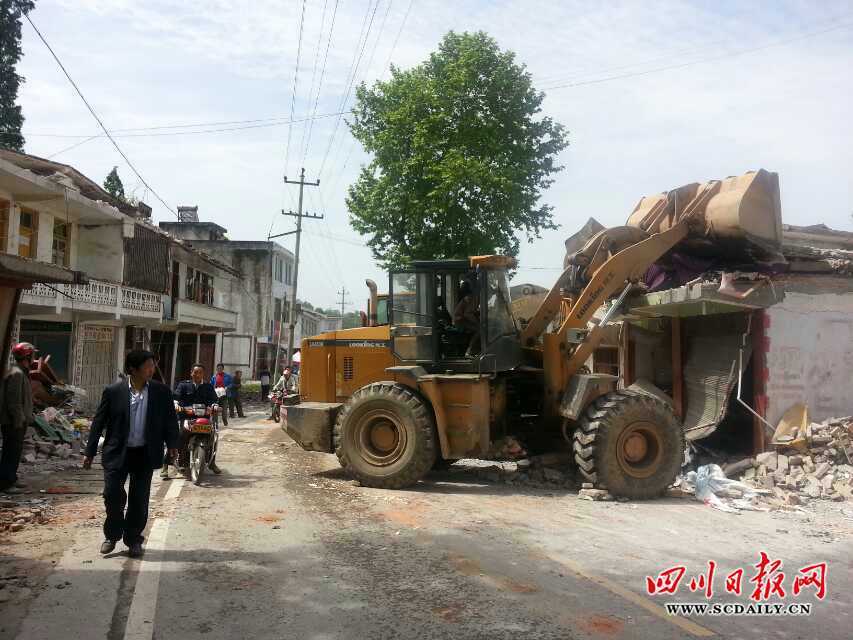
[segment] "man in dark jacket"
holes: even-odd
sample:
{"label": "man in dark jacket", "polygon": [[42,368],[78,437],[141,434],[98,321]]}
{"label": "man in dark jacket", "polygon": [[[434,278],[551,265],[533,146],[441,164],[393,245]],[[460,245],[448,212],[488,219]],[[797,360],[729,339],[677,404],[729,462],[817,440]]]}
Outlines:
{"label": "man in dark jacket", "polygon": [[[196,404],[200,404],[209,407],[219,408],[219,399],[215,392],[213,385],[205,381],[205,367],[199,363],[192,366],[190,379],[181,382],[176,386],[173,397],[181,408],[191,407]],[[160,478],[169,479],[169,466],[175,464],[176,459],[168,452],[163,462]],[[182,449],[187,444],[187,437],[185,432],[182,428],[179,439],[178,449]],[[217,474],[221,472],[214,459],[209,466],[212,471]],[[186,417],[182,412],[180,419],[182,424]]]}
{"label": "man in dark jacket", "polygon": [[[92,423],[83,464],[84,469],[90,468],[97,451],[100,436],[104,434],[105,439],[102,451],[102,464],[104,471],[104,497],[106,516],[101,554],[113,552],[118,539],[123,539],[132,558],[142,556],[143,531],[147,522],[152,472],[162,465],[164,446],[173,453],[178,444],[178,425],[171,392],[167,387],[151,379],[155,370],[154,353],[142,350],[128,352],[125,362],[127,378],[106,387]],[[130,481],[127,494],[124,487],[128,477]]]}
{"label": "man in dark jacket", "polygon": [[16,365],[7,372],[2,385],[2,396],[0,396],[0,425],[3,437],[2,456],[0,460],[0,490],[15,491],[16,486],[23,487],[18,481],[17,472],[20,462],[27,427],[33,422],[33,409],[32,394],[29,373],[33,357],[36,350],[32,344],[24,342],[15,345],[11,350]]}

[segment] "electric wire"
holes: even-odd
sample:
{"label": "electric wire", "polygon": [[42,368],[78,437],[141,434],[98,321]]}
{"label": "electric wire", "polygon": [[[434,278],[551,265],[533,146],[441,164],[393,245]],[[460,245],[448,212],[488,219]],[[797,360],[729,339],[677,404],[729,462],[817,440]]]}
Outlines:
{"label": "electric wire", "polygon": [[[351,72],[348,76],[348,85],[338,110],[343,111],[349,98],[356,75],[364,53],[377,10],[381,0],[377,0],[373,8],[364,38],[359,51],[354,59],[354,64]],[[318,175],[322,177],[325,167],[335,139],[336,134],[340,124],[341,118],[340,115],[335,121],[335,125],[329,138],[329,142],[319,170]],[[370,5],[368,5],[368,12],[370,9]]]}
{"label": "electric wire", "polygon": [[302,8],[299,29],[297,53],[291,98],[290,118],[291,122],[288,131],[284,163],[284,173],[287,173],[290,148],[291,142],[296,99],[301,55],[303,34],[306,4],[306,0],[302,0]]}
{"label": "electric wire", "polygon": [[83,94],[62,63],[59,58],[45,38],[35,25],[27,13],[22,13],[48,50],[91,114],[101,128],[116,150],[136,176],[149,190],[158,199],[162,205],[174,215],[179,218],[177,212],[150,186],[111,135],[102,121]]}
{"label": "electric wire", "polygon": [[624,73],[606,77],[559,84],[542,87],[546,91],[598,84],[611,81],[636,77],[671,70],[679,69],[756,52],[775,47],[784,46],[794,42],[810,38],[837,30],[852,27],[853,23],[837,24],[827,28],[778,41],[756,46],[728,52],[717,55],[681,63],[662,66],[635,72]]}

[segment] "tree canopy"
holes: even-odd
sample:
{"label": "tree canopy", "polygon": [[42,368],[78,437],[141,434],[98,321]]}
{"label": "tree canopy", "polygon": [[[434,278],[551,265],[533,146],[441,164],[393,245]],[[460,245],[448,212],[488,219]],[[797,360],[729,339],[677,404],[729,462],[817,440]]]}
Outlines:
{"label": "tree canopy", "polygon": [[21,133],[24,118],[21,108],[17,103],[19,87],[25,79],[15,71],[22,54],[21,43],[21,18],[35,7],[33,0],[0,0],[0,147],[23,152],[25,139]]}
{"label": "tree canopy", "polygon": [[118,174],[116,165],[113,168],[106,178],[103,185],[105,190],[106,191],[115,198],[121,201],[126,201],[126,198],[123,184]]}
{"label": "tree canopy", "polygon": [[526,67],[515,62],[515,53],[501,50],[495,40],[483,32],[458,34],[450,31],[427,61],[405,71],[392,66],[390,80],[359,87],[350,131],[373,157],[348,190],[347,204],[353,229],[370,237],[367,242],[375,258],[385,267],[395,267],[414,259],[456,258],[496,252],[516,256],[520,247],[519,232],[529,240],[539,237],[542,230],[555,229],[551,207],[540,202],[541,192],[554,181],[551,176],[563,168],[555,163],[558,153],[568,145],[567,130],[547,116],[541,116],[542,93],[535,90]]}

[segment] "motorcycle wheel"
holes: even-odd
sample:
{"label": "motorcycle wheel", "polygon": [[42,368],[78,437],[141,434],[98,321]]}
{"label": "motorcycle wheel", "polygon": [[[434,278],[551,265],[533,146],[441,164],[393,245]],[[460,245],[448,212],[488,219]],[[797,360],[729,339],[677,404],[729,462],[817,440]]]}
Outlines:
{"label": "motorcycle wheel", "polygon": [[205,458],[206,456],[204,448],[200,442],[196,442],[193,447],[190,453],[189,469],[191,482],[196,485],[200,483],[205,467]]}
{"label": "motorcycle wheel", "polygon": [[272,413],[272,417],[275,423],[279,423],[280,419],[280,405],[276,404],[273,406]]}

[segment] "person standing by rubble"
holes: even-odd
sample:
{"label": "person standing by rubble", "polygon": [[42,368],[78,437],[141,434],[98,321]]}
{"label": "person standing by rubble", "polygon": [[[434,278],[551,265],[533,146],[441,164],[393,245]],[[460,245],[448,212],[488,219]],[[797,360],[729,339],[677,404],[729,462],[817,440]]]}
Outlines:
{"label": "person standing by rubble", "polygon": [[216,365],[216,372],[211,378],[210,382],[213,386],[217,394],[218,399],[218,403],[221,409],[221,413],[224,427],[228,425],[229,403],[227,397],[227,391],[231,384],[232,380],[232,376],[224,371],[224,364],[221,363]]}
{"label": "person standing by rubble", "polygon": [[264,402],[268,400],[270,389],[271,375],[268,369],[264,367],[259,373],[259,377],[261,389],[261,402]]}
{"label": "person standing by rubble", "polygon": [[16,488],[24,488],[23,484],[18,482],[17,472],[20,462],[27,427],[33,422],[33,403],[29,372],[36,349],[32,344],[24,342],[15,345],[11,351],[15,364],[7,373],[3,381],[0,408],[0,426],[2,426],[2,455],[0,459],[0,490],[6,491]]}
{"label": "person standing by rubble", "polygon": [[242,375],[241,370],[236,370],[227,391],[228,406],[230,417],[234,418],[236,413],[236,417],[245,418],[243,411],[241,399]]}
{"label": "person standing by rubble", "polygon": [[[83,469],[89,469],[97,452],[99,439],[102,433],[105,438],[102,451],[102,464],[104,472],[104,488],[103,495],[106,513],[103,529],[105,538],[99,551],[103,554],[111,553],[121,538],[128,547],[130,557],[140,557],[142,553],[143,532],[147,523],[151,481],[154,470],[162,466],[164,446],[173,457],[177,454],[178,438],[178,424],[170,388],[152,379],[155,369],[155,354],[144,350],[133,350],[127,354],[125,361],[126,380],[113,383],[105,388],[92,424],[83,461]],[[129,489],[125,492],[125,484],[129,477]]]}

